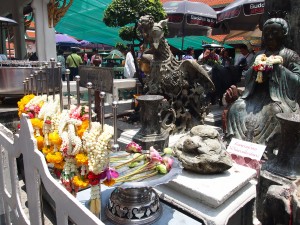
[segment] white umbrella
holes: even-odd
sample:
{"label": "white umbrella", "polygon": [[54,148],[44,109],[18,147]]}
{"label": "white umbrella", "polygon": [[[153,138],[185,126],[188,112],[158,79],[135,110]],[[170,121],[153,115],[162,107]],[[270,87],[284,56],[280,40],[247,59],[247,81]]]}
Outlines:
{"label": "white umbrella", "polygon": [[183,48],[184,36],[209,36],[211,32],[211,28],[214,24],[216,20],[217,16],[216,15],[216,11],[208,5],[204,3],[200,2],[193,2],[186,0],[182,1],[169,1],[164,3],[163,7],[168,17],[168,33],[165,37],[182,37],[182,46]]}
{"label": "white umbrella", "polygon": [[217,13],[217,21],[216,25],[213,29],[212,33],[213,35],[224,34],[229,34],[232,30],[242,31],[240,30],[247,31],[253,31],[259,23],[262,18],[264,12],[265,0],[235,0],[235,1],[224,8],[224,9]]}

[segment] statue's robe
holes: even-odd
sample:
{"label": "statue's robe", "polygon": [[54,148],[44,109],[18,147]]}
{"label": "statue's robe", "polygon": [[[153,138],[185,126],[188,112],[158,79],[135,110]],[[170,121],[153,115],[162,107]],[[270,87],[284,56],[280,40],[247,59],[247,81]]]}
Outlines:
{"label": "statue's robe", "polygon": [[[283,57],[283,65],[275,64],[272,71],[264,74],[264,82],[260,84],[255,81],[256,79],[257,72],[252,69],[252,67],[247,71],[245,79],[245,89],[243,95],[231,105],[228,111],[226,136],[261,144],[267,145],[267,149],[277,149],[279,142],[280,126],[276,116],[277,113],[286,113],[297,112],[299,108],[300,92],[300,59],[298,54],[289,49],[283,48],[279,51],[279,55]],[[265,53],[263,51],[258,53],[259,54]]]}

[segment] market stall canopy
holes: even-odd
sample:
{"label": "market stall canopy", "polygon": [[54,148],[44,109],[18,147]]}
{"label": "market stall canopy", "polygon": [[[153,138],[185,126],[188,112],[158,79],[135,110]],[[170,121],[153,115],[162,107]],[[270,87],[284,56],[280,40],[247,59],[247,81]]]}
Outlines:
{"label": "market stall canopy", "polygon": [[122,42],[118,34],[119,28],[115,28],[109,27],[104,24],[103,19],[104,11],[107,7],[113,0],[74,0],[67,12],[64,16],[55,27],[56,31],[63,33],[66,33],[81,40],[86,40],[90,42],[97,43],[102,43],[107,45],[114,46],[118,42]]}
{"label": "market stall canopy", "polygon": [[124,55],[118,50],[113,50],[105,57],[103,58],[105,59],[124,59]]}
{"label": "market stall canopy", "polygon": [[217,13],[217,22],[215,27],[212,32],[213,35],[224,34],[229,34],[230,31],[236,30],[253,31],[260,22],[262,18],[264,12],[265,0],[235,0],[235,1],[224,8],[224,9]]}
{"label": "market stall canopy", "polygon": [[113,48],[113,47],[108,45],[96,43],[90,42],[85,40],[81,40],[83,41],[80,41],[80,47],[87,49],[102,49],[102,50],[106,49],[108,50]]}
{"label": "market stall canopy", "polygon": [[55,40],[57,45],[68,46],[79,46],[80,44],[81,43],[76,40],[76,39],[65,34],[55,34]]}
{"label": "market stall canopy", "polygon": [[[220,45],[218,42],[210,38],[203,36],[187,36],[189,37],[185,37],[184,45],[183,49],[181,49],[182,43],[182,39],[178,37],[179,38],[167,38],[169,44],[177,49],[185,50],[189,47],[193,47],[195,50],[199,50],[203,49],[203,45],[208,44],[216,44]],[[224,44],[223,46],[222,44],[221,47],[228,48],[233,48],[229,45]]]}

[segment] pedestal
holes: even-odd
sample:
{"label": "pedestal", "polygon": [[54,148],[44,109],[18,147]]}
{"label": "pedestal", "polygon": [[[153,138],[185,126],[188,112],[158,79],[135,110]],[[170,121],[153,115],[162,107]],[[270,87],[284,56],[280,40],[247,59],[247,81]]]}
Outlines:
{"label": "pedestal", "polygon": [[223,225],[252,225],[252,216],[254,200],[256,196],[256,185],[251,180],[256,176],[256,171],[252,169],[235,164],[232,168],[222,174],[212,175],[201,175],[191,172],[185,171],[175,179],[165,185],[161,185],[156,188],[159,194],[168,201],[197,217],[204,218],[206,224]]}
{"label": "pedestal", "polygon": [[162,150],[166,147],[168,147],[169,141],[169,136],[168,132],[164,131],[162,131],[161,134],[157,135],[156,134],[152,135],[143,136],[137,133],[137,134],[132,137],[132,140],[142,146],[143,149],[148,149],[152,146],[156,149]]}

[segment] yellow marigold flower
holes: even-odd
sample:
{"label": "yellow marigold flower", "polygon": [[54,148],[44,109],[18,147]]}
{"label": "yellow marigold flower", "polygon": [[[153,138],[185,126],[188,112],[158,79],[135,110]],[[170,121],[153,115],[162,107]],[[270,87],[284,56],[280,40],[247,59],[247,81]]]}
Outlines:
{"label": "yellow marigold flower", "polygon": [[44,146],[42,149],[43,154],[47,155],[48,153],[52,152],[54,148],[52,147],[54,146]]}
{"label": "yellow marigold flower", "polygon": [[83,120],[82,123],[78,128],[77,135],[81,138],[82,138],[83,134],[87,129],[89,125],[89,120]]}
{"label": "yellow marigold flower", "polygon": [[75,161],[76,159],[77,165],[81,166],[79,165],[88,165],[88,157],[87,155],[83,153],[80,153],[75,156]]}
{"label": "yellow marigold flower", "polygon": [[61,145],[62,141],[62,140],[57,131],[56,131],[49,133],[49,137],[48,137],[50,142],[55,145]]}
{"label": "yellow marigold flower", "polygon": [[89,182],[89,180],[87,179],[82,179],[82,178],[78,176],[74,176],[72,182],[73,180],[73,184],[78,187],[81,188],[86,188],[88,186]]}
{"label": "yellow marigold flower", "polygon": [[56,163],[54,164],[54,168],[61,170],[65,167],[64,166],[65,162],[63,161],[60,163]]}
{"label": "yellow marigold flower", "polygon": [[40,150],[42,150],[44,146],[44,140],[43,136],[35,136],[37,143],[37,148]]}
{"label": "yellow marigold flower", "polygon": [[42,129],[43,125],[43,121],[37,118],[33,118],[29,120],[31,121],[33,127],[36,128]]}
{"label": "yellow marigold flower", "polygon": [[46,156],[46,159],[48,163],[52,163],[57,164],[62,162],[63,160],[63,156],[61,152],[52,152],[50,154],[49,152]]}

